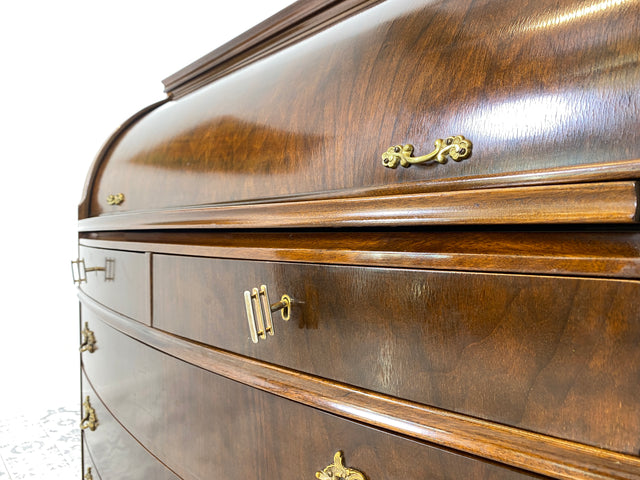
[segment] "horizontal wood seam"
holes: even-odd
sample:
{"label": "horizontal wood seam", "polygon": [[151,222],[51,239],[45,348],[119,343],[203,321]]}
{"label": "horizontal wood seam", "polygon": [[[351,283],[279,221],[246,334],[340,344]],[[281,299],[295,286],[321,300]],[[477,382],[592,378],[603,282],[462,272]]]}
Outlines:
{"label": "horizontal wood seam", "polygon": [[467,453],[511,466],[560,479],[640,479],[640,458],[530,432],[438,409],[316,377],[213,348],[203,346],[134,322],[104,307],[83,293],[77,292],[82,304],[94,311],[111,327],[149,346],[185,362],[238,382],[317,409],[413,438]]}
{"label": "horizontal wood seam", "polygon": [[[546,256],[533,254],[499,253],[419,252],[346,249],[335,248],[329,258],[325,249],[291,248],[235,247],[202,245],[187,245],[176,243],[160,243],[105,240],[81,238],[79,244],[88,247],[160,254],[275,262],[359,266],[368,267],[405,268],[431,270],[462,271],[481,273],[520,274],[529,275],[533,274],[560,277],[570,276],[609,279],[638,279],[640,275],[640,257],[614,257],[606,258],[590,255],[581,257],[571,256]],[[600,269],[594,271],[593,262],[598,260]]]}

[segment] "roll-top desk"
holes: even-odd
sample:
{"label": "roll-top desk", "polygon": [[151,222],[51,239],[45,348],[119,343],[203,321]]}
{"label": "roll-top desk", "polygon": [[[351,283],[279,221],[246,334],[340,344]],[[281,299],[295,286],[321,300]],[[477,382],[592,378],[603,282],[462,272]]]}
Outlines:
{"label": "roll-top desk", "polygon": [[640,3],[629,1],[466,1],[350,0],[323,2],[301,1],[164,81],[168,98],[132,116],[108,140],[91,167],[79,209],[79,255],[72,265],[80,299],[83,459],[84,479],[502,479],[548,478],[569,479],[640,479],[640,235],[638,227],[638,184],[640,177]]}

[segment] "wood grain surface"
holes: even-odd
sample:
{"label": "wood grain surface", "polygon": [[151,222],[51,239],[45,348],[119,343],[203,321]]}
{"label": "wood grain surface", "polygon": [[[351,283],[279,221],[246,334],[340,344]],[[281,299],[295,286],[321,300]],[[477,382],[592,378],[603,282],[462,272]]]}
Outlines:
{"label": "wood grain surface", "polygon": [[[90,216],[115,211],[104,202],[108,194],[123,192],[127,198],[119,211],[270,199],[339,191],[344,192],[453,179],[640,160],[637,46],[640,42],[640,5],[636,2],[611,2],[590,11],[583,1],[540,0],[535,2],[450,0],[443,2],[418,2],[411,0],[385,0],[347,18],[174,101],[158,107],[134,124],[120,137],[94,177]],[[392,145],[413,143],[416,156],[432,151],[435,139],[462,134],[473,142],[473,153],[467,160],[392,170],[382,166],[381,155]]]}
{"label": "wood grain surface", "polygon": [[138,111],[128,119],[107,139],[94,159],[88,172],[83,189],[82,196],[78,208],[78,218],[81,219],[89,216],[90,201],[94,184],[94,179],[97,174],[99,168],[109,155],[112,147],[116,144],[119,139],[127,130],[131,126],[148,113],[169,100],[170,99],[163,99]]}
{"label": "wood grain surface", "polygon": [[[402,438],[307,407],[242,385],[157,352],[93,320],[104,346],[96,356],[85,357],[84,370],[116,416],[152,451],[171,465],[185,480],[210,478],[212,471],[222,478],[274,478],[292,480],[315,477],[315,473],[331,463],[335,452],[342,451],[349,467],[357,468],[372,479],[401,478],[420,480],[424,478],[447,479],[453,475],[461,478],[514,479],[539,477],[510,468]],[[131,360],[135,362],[136,370],[129,374]],[[134,393],[128,389],[132,381],[137,385]]]}
{"label": "wood grain surface", "polygon": [[172,209],[124,213],[87,218],[79,222],[79,231],[213,228],[298,228],[424,226],[428,225],[585,224],[636,223],[638,206],[637,181],[525,187],[402,195],[270,203]]}
{"label": "wood grain surface", "polygon": [[[147,439],[167,438],[167,457],[183,454],[185,444],[192,450],[201,446],[189,428],[167,431],[167,425],[191,426],[199,433],[211,430],[211,425],[201,420],[211,414],[210,408],[193,409],[173,408],[178,403],[196,398],[219,398],[234,387],[235,383],[200,390],[208,382],[218,382],[207,376],[207,371],[295,401],[285,407],[287,418],[297,418],[293,406],[298,403],[400,434],[557,478],[572,479],[640,479],[640,459],[636,456],[624,455],[467,417],[288,370],[215,349],[207,348],[151,329],[105,309],[81,294],[84,315],[96,315],[109,326],[96,322],[105,346],[109,361],[97,361],[93,354],[84,358],[85,370],[103,399],[111,406],[121,405],[121,410],[113,410],[117,417],[128,424],[142,426],[153,434],[142,436],[143,429],[133,433],[147,445]],[[222,408],[223,423],[216,423],[220,436],[226,439],[237,438],[236,422],[251,414],[243,409],[243,405],[251,405],[254,412],[262,413],[268,397],[257,399],[255,390],[239,388],[252,398],[227,398]],[[452,462],[433,467],[428,450],[422,450],[412,459],[421,461],[415,473],[419,476],[399,475],[408,478],[424,478],[424,471],[433,474],[434,478],[454,478],[461,467]],[[317,427],[303,418],[317,416],[314,410],[304,409],[300,422],[286,423],[275,446],[291,433],[309,432],[314,437],[318,432]],[[252,439],[270,438],[272,428],[260,428],[272,415],[249,420]],[[197,378],[190,377],[183,363],[160,355],[156,350],[200,367],[193,371]],[[395,469],[401,463],[407,444],[392,452],[391,461]],[[492,478],[498,472],[480,472],[463,478]],[[119,373],[130,372],[130,359],[135,359],[139,374],[132,376]],[[199,458],[199,462],[211,461],[215,449],[206,444],[208,454]],[[382,465],[378,475],[367,469],[372,478],[388,478]],[[377,444],[373,431],[368,430],[366,444]],[[342,447],[329,440],[335,436],[326,434],[322,439],[334,445],[327,450]],[[307,445],[294,437],[289,445]],[[475,467],[483,468],[492,464],[474,462]],[[248,462],[263,458],[255,455],[247,457]],[[111,327],[125,334],[108,333]],[[136,396],[130,394],[134,385],[138,387]],[[272,455],[278,450],[270,447],[267,455]],[[246,449],[246,443],[241,441],[239,448]],[[137,338],[143,345],[127,338]],[[378,447],[376,452],[385,452],[384,448]],[[142,388],[152,384],[156,388]],[[259,468],[247,464],[248,469]]]}
{"label": "wood grain surface", "polygon": [[360,231],[271,232],[249,231],[240,232],[204,231],[139,232],[103,232],[82,234],[80,240],[81,245],[111,249],[193,256],[289,262],[415,268],[445,270],[590,276],[640,279],[640,233],[610,230],[603,232],[576,230],[527,231],[519,230],[488,231],[465,229],[457,230],[427,229],[420,230]]}
{"label": "wood grain surface", "polygon": [[79,258],[85,260],[86,268],[105,268],[107,262],[111,262],[109,267],[111,277],[107,277],[104,271],[92,271],[86,273],[87,281],[78,286],[81,290],[99,302],[133,319],[151,325],[151,307],[150,303],[151,287],[150,254],[110,250],[79,246]]}
{"label": "wood grain surface", "polygon": [[[630,454],[640,452],[640,418],[635,414],[640,408],[640,316],[636,306],[640,303],[640,282],[508,275],[489,275],[397,269],[275,263],[153,255],[153,327],[240,354],[378,392],[496,422]],[[285,322],[274,312],[275,334],[254,344],[250,338],[243,293],[266,284],[273,304],[285,293],[293,299],[290,322]]]}

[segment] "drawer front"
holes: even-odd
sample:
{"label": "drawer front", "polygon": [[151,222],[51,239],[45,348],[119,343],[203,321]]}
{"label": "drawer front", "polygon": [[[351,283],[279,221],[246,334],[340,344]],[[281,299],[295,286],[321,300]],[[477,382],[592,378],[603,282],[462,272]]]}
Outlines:
{"label": "drawer front", "polygon": [[[82,391],[84,403],[89,396],[89,405],[95,410],[96,426],[93,431],[88,428],[83,429],[83,443],[85,474],[88,467],[92,467],[92,474],[94,479],[111,480],[138,480],[142,479],[179,480],[179,478],[152,456],[132,437],[121,426],[105,407],[83,374],[82,381]],[[87,414],[87,407],[83,404],[83,415]]]}
{"label": "drawer front", "polygon": [[500,479],[539,478],[528,474],[405,439],[336,417],[218,376],[159,352],[116,331],[91,314],[96,333],[101,339],[101,348],[83,359],[84,369],[116,417],[157,457],[184,479],[193,479],[218,478],[273,478],[286,479],[315,478],[315,473],[333,463],[334,453],[343,451],[347,466],[359,470],[370,480],[393,478],[413,479],[480,478]]}
{"label": "drawer front", "polygon": [[[156,255],[153,262],[154,327],[238,353],[341,382],[457,412],[550,435],[634,455],[640,450],[640,376],[640,344],[639,283],[631,281],[610,281],[518,275],[500,275],[242,261]],[[267,284],[273,304],[285,293],[293,299],[289,321],[283,321],[278,313],[273,313],[275,334],[254,344],[250,338],[243,292]]]}
{"label": "drawer front", "polygon": [[[146,324],[150,324],[150,256],[146,254],[79,246],[79,258],[84,260],[85,266],[88,271],[86,275],[87,281],[80,284],[81,290],[102,304],[122,314]],[[91,271],[95,268],[101,269]]]}

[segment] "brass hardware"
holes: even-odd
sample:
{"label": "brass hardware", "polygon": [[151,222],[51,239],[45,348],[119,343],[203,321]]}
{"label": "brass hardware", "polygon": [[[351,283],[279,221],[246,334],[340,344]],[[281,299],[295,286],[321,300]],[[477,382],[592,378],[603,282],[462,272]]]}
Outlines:
{"label": "brass hardware", "polygon": [[85,412],[80,424],[80,428],[83,430],[88,429],[92,431],[95,431],[98,425],[98,422],[96,417],[95,410],[91,406],[89,397],[88,395],[83,403],[83,408]]}
{"label": "brass hardware", "polygon": [[366,477],[360,472],[354,469],[346,468],[343,462],[342,452],[339,451],[334,454],[334,463],[328,466],[321,471],[316,472],[316,477],[321,480],[333,480],[337,478],[339,479],[352,480],[366,480]]}
{"label": "brass hardware", "polygon": [[[271,308],[265,308],[264,312],[265,314],[265,324],[266,322],[265,328],[269,335],[274,335],[274,331],[273,320],[271,313],[272,313]],[[267,289],[266,285],[261,285],[259,292],[259,296],[261,297],[261,305],[270,305],[269,302]]]}
{"label": "brass hardware", "polygon": [[92,272],[105,271],[105,281],[113,281],[115,278],[115,259],[105,258],[105,267],[86,267],[84,259],[78,259],[74,261],[71,261],[73,283],[78,285],[87,282],[87,272]]}
{"label": "brass hardware", "polygon": [[257,334],[259,338],[265,339],[266,337],[265,328],[264,324],[262,311],[261,300],[259,296],[259,292],[257,288],[252,289],[251,297],[253,301],[253,304],[257,321]]}
{"label": "brass hardware", "polygon": [[119,193],[117,194],[113,194],[108,196],[107,199],[107,204],[110,205],[119,205],[123,203],[124,199],[124,195],[123,193]]}
{"label": "brass hardware", "polygon": [[94,332],[88,328],[88,323],[85,321],[84,328],[81,332],[82,336],[82,342],[80,348],[80,352],[84,352],[86,351],[90,353],[94,352],[96,348],[95,347],[96,341]]}
{"label": "brass hardware", "polygon": [[428,154],[420,157],[412,157],[414,146],[410,144],[391,146],[382,156],[382,162],[384,166],[395,169],[399,164],[406,168],[414,164],[423,163],[433,161],[443,164],[447,162],[447,156],[456,161],[460,161],[467,158],[471,155],[472,143],[467,139],[461,135],[447,137],[446,139],[438,139],[434,142],[435,150]]}
{"label": "brass hardware", "polygon": [[267,333],[274,336],[274,327],[272,315],[273,312],[280,311],[283,320],[288,321],[290,317],[291,298],[287,294],[282,295],[280,301],[270,305],[267,286],[261,284],[260,289],[254,288],[250,291],[244,291],[245,307],[248,321],[251,339],[253,343],[257,343],[260,338],[265,339]]}
{"label": "brass hardware", "polygon": [[258,339],[253,311],[251,295],[250,291],[244,291],[245,306],[248,320],[251,339],[253,343],[257,343]]}
{"label": "brass hardware", "polygon": [[83,478],[85,479],[83,480],[93,480],[92,473],[91,474],[92,469],[91,467],[87,467],[87,471]]}

